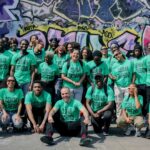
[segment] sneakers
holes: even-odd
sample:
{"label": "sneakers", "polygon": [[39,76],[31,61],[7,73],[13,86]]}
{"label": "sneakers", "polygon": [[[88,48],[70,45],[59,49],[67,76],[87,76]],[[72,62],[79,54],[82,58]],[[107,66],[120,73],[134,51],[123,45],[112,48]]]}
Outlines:
{"label": "sneakers", "polygon": [[44,136],[39,139],[44,143],[48,144],[49,145],[55,145],[55,142],[54,142],[52,137]]}
{"label": "sneakers", "polygon": [[108,132],[104,131],[103,130],[103,135],[106,136],[110,135],[109,134]]}
{"label": "sneakers", "polygon": [[136,128],[135,138],[136,137],[140,137],[141,135],[141,130],[138,128]]}
{"label": "sneakers", "polygon": [[81,138],[79,145],[82,146],[87,146],[91,143],[91,139],[86,137],[87,138]]}
{"label": "sneakers", "polygon": [[131,132],[134,131],[134,127],[135,126],[132,125],[128,126],[128,127],[125,133],[123,134],[127,136],[131,135]]}
{"label": "sneakers", "polygon": [[147,127],[145,135],[145,138],[150,139],[150,130],[147,128],[149,127]]}

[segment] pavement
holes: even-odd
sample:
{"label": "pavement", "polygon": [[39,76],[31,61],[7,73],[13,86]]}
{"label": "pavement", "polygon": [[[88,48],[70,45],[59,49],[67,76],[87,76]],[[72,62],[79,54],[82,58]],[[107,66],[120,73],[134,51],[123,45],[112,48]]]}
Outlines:
{"label": "pavement", "polygon": [[[134,135],[128,136],[128,137],[123,135],[123,131],[120,129],[116,128],[116,125],[111,125],[110,131],[110,135],[108,136],[104,136],[101,134],[95,134],[91,126],[89,126],[89,136],[92,140],[92,144],[88,147],[83,147],[79,146],[80,138],[81,137],[62,137],[57,133],[54,134],[54,140],[56,143],[56,145],[50,146],[41,142],[39,138],[43,136],[43,134],[32,134],[28,132],[20,133],[12,133],[14,134],[6,133],[2,133],[0,130],[0,150],[50,150],[85,150],[89,149],[102,150],[149,150],[150,148],[150,139],[146,139],[142,137],[134,137]],[[142,131],[144,134],[144,129]]]}

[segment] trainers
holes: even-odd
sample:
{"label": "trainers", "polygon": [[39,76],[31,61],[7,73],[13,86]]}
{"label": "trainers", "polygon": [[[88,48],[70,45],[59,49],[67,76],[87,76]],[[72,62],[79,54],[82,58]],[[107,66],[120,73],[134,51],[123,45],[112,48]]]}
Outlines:
{"label": "trainers", "polygon": [[45,143],[49,145],[54,145],[56,143],[54,142],[52,137],[44,136],[39,139],[44,143]]}
{"label": "trainers", "polygon": [[129,125],[125,133],[123,134],[127,136],[131,135],[131,132],[134,131],[134,126],[130,125],[130,127]]}
{"label": "trainers", "polygon": [[87,146],[91,143],[91,139],[89,138],[81,138],[79,145],[82,146]]}
{"label": "trainers", "polygon": [[146,130],[145,138],[150,139],[150,129],[149,131],[148,126]]}
{"label": "trainers", "polygon": [[140,129],[136,128],[135,138],[136,137],[140,137],[141,136],[141,132]]}
{"label": "trainers", "polygon": [[106,136],[110,135],[109,134],[108,132],[104,131],[103,130],[103,135]]}

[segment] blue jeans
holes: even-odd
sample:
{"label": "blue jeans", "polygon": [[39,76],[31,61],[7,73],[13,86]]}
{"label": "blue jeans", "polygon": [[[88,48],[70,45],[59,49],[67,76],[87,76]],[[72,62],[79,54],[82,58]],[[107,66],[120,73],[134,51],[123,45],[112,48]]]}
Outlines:
{"label": "blue jeans", "polygon": [[23,83],[25,84],[20,84],[20,86],[23,92],[24,96],[27,94],[29,87],[30,83]]}
{"label": "blue jeans", "polygon": [[59,77],[56,81],[55,86],[55,94],[56,98],[55,96],[56,100],[60,100],[61,98],[61,90],[63,82],[64,81],[60,78]]}

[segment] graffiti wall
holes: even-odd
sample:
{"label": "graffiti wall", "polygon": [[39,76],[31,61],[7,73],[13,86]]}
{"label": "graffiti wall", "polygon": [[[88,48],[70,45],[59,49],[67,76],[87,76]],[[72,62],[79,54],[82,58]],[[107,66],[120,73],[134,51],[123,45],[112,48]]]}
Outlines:
{"label": "graffiti wall", "polygon": [[150,39],[150,23],[149,19],[150,15],[150,0],[0,0],[0,36],[6,36],[10,37],[15,36],[20,40],[24,38],[29,39],[31,35],[36,34],[47,44],[49,39],[56,37],[60,39],[60,45],[66,42],[75,41],[80,43],[82,47],[86,45],[90,46],[92,50],[99,49],[104,45],[108,46],[112,43],[117,41],[122,48],[126,51],[133,50],[135,43],[140,42],[145,48]]}

